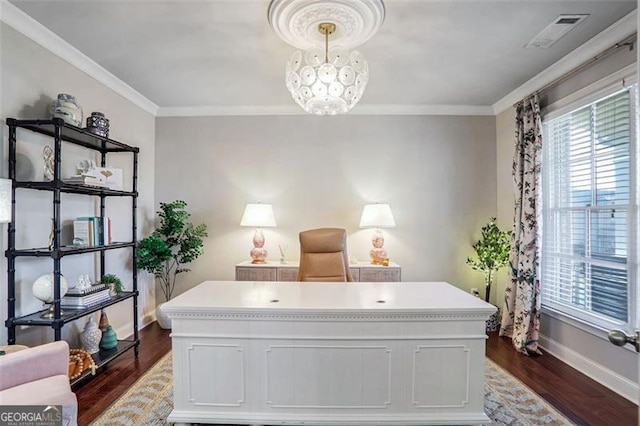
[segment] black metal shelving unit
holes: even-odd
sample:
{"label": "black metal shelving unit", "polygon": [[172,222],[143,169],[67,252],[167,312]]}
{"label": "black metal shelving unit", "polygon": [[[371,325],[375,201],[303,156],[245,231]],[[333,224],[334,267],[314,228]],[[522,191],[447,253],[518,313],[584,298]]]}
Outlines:
{"label": "black metal shelving unit", "polygon": [[[53,328],[55,341],[61,340],[62,327],[67,323],[128,299],[133,299],[133,340],[119,340],[116,348],[108,351],[101,351],[93,356],[98,368],[105,365],[125,352],[133,348],[137,358],[139,346],[138,321],[138,301],[137,266],[136,262],[137,202],[138,159],[139,149],[114,140],[93,134],[85,130],[65,123],[62,119],[56,118],[48,120],[21,120],[7,117],[6,122],[9,129],[9,177],[12,181],[12,220],[8,227],[8,248],[6,252],[8,267],[8,317],[5,322],[8,332],[8,344],[16,344],[16,326],[49,326]],[[124,292],[107,301],[86,309],[65,309],[62,316],[60,288],[61,262],[63,257],[85,253],[98,253],[100,258],[100,273],[105,274],[105,254],[107,250],[130,248],[132,257],[132,280],[133,288],[131,292]],[[131,213],[132,217],[131,241],[91,247],[64,246],[60,244],[61,223],[60,206],[62,193],[82,194],[100,198],[100,217],[105,217],[105,206],[107,197],[131,197],[132,203]],[[61,172],[62,147],[65,142],[101,152],[101,166],[105,167],[108,153],[132,153],[133,182],[131,191],[122,191],[63,182]],[[54,317],[49,319],[41,318],[42,311],[16,317],[15,307],[16,303],[15,273],[17,257],[47,257],[52,259],[54,282]],[[51,247],[24,249],[15,249],[15,219],[16,189],[20,188],[52,192],[53,222],[53,242]],[[47,182],[16,180],[17,128],[28,130],[54,138],[54,180]],[[84,379],[88,374],[84,374],[71,383],[75,384]]]}

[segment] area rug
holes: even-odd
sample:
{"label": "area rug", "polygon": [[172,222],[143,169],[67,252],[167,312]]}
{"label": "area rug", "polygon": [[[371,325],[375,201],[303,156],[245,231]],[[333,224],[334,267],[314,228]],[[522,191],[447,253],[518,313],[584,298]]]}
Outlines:
{"label": "area rug", "polygon": [[[485,373],[485,411],[492,420],[492,425],[529,426],[548,425],[553,426],[572,425],[571,422],[520,381],[487,358]],[[90,425],[95,426],[135,426],[170,425],[166,420],[172,410],[173,398],[171,353],[159,361],[120,398]]]}

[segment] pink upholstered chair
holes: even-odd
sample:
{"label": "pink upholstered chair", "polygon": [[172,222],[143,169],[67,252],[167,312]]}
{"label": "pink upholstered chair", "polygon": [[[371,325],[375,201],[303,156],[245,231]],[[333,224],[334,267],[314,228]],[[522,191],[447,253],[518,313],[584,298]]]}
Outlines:
{"label": "pink upholstered chair", "polygon": [[62,405],[63,425],[68,426],[77,425],[77,400],[75,395],[71,390],[68,374],[69,364],[69,345],[64,341],[58,341],[0,356],[0,405]]}

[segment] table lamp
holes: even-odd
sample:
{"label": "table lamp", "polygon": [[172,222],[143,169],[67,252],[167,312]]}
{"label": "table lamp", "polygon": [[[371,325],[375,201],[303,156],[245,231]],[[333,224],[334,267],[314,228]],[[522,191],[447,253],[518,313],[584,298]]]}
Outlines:
{"label": "table lamp", "polygon": [[11,221],[11,217],[12,189],[12,182],[10,179],[6,179],[2,178],[0,181],[0,223],[7,223]]}
{"label": "table lamp", "polygon": [[383,247],[384,243],[384,238],[380,228],[388,228],[395,227],[395,222],[389,204],[383,204],[378,203],[374,204],[368,204],[364,206],[360,222],[360,228],[374,228],[376,229],[372,237],[373,248],[370,252],[371,263],[375,265],[388,265],[388,256],[386,251]]}
{"label": "table lamp", "polygon": [[257,264],[266,263],[268,252],[264,247],[265,239],[261,228],[266,227],[273,227],[277,226],[274,215],[273,209],[271,204],[252,203],[248,203],[245,208],[240,224],[240,226],[256,227],[256,230],[253,239],[253,248],[250,252],[252,263]]}

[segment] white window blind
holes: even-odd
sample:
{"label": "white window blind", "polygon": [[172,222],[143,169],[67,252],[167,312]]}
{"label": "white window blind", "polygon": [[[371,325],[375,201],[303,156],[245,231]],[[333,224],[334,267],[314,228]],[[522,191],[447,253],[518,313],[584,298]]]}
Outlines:
{"label": "white window blind", "polygon": [[635,189],[633,167],[635,132],[635,87],[625,89],[544,123],[543,158],[541,268],[542,304],[603,328],[635,322],[635,286],[632,282],[636,260],[635,240],[636,224],[634,217]]}

